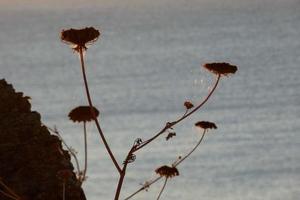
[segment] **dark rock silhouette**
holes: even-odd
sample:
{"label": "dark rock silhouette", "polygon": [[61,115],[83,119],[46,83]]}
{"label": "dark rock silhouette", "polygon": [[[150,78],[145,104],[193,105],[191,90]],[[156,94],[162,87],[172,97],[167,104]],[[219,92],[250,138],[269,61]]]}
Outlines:
{"label": "dark rock silhouette", "polygon": [[[6,80],[0,80],[0,181],[1,181],[23,199],[34,200],[59,200],[63,199],[63,186],[65,183],[65,200],[86,200],[84,193],[79,184],[73,171],[73,167],[70,160],[70,156],[68,152],[63,150],[59,138],[50,134],[46,127],[41,124],[40,118],[40,114],[31,110],[31,105],[29,102],[30,97],[23,96],[23,93],[15,92],[11,84],[7,84]],[[67,179],[59,176],[62,172],[69,171],[70,175]],[[7,197],[0,192],[0,200],[12,200]],[[0,190],[5,190],[0,184]]]}

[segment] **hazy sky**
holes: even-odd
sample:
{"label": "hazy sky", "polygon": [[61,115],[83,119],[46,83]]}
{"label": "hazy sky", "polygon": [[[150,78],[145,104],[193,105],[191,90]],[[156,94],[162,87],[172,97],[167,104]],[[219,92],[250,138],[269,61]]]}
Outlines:
{"label": "hazy sky", "polygon": [[197,4],[203,6],[209,5],[220,6],[230,6],[235,7],[246,6],[250,4],[263,3],[263,2],[267,3],[276,4],[286,4],[290,2],[300,2],[300,0],[150,0],[152,1],[146,0],[0,0],[0,9],[13,9],[36,8],[43,8],[56,9],[69,7],[72,8],[88,7],[93,6],[99,6],[103,7],[107,6],[111,7],[112,6],[118,6],[135,7],[151,5],[159,5],[164,6],[172,4],[181,5],[192,5]]}

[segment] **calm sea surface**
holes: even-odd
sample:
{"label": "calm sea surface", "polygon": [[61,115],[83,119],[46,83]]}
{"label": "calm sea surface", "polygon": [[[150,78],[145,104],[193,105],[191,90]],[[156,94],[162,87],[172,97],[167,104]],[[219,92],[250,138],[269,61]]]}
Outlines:
{"label": "calm sea surface", "polygon": [[[199,66],[207,62],[229,62],[240,67],[236,75],[223,78],[216,92],[202,110],[186,121],[175,128],[177,135],[174,139],[167,141],[162,137],[138,153],[136,161],[130,165],[122,193],[122,199],[135,191],[143,182],[155,177],[154,169],[159,166],[172,163],[177,157],[189,151],[201,136],[192,125],[199,120],[207,120],[215,122],[219,128],[208,133],[199,149],[185,162],[179,166],[180,176],[169,181],[161,199],[210,200],[298,200],[300,196],[300,65],[300,2],[296,0],[278,1],[261,1],[238,3],[230,1],[207,3],[199,1],[174,1],[165,0],[138,4],[107,4],[95,3],[79,6],[50,7],[44,6],[40,9],[23,5],[0,9],[0,76],[13,84],[18,91],[22,91],[32,98],[33,109],[41,113],[43,123],[51,127],[57,127],[69,145],[77,150],[79,159],[83,162],[83,137],[81,124],[74,124],[68,120],[67,115],[72,108],[87,103],[83,90],[82,80],[78,56],[66,45],[59,40],[60,30],[75,27],[95,26],[100,29],[102,34],[100,40],[89,48],[85,57],[91,90],[96,107],[100,109],[100,121],[107,138],[118,160],[122,162],[128,150],[136,138],[147,139],[162,128],[165,123],[175,119],[184,112],[183,103],[187,99],[195,103],[201,101],[210,90],[216,78]],[[89,138],[89,158],[88,179],[84,186],[88,200],[113,199],[118,176],[104,149],[93,124],[88,124]],[[155,200],[163,182],[152,185],[149,191],[140,193],[134,199]]]}

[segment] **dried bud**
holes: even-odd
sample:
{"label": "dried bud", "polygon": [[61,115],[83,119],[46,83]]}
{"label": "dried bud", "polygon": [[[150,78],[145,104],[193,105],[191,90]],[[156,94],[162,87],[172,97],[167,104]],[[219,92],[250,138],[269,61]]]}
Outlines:
{"label": "dried bud", "polygon": [[94,42],[99,38],[100,34],[100,32],[93,27],[85,27],[87,28],[79,29],[72,29],[64,30],[61,32],[61,36],[60,36],[62,41],[73,46],[73,48],[75,51],[79,51],[80,49],[85,50],[87,49],[86,45],[88,44],[92,44]]}
{"label": "dried bud", "polygon": [[186,102],[185,100],[184,105],[186,108],[186,109],[190,109],[194,107],[194,106],[191,102],[187,101]]}
{"label": "dried bud", "polygon": [[179,174],[179,173],[176,167],[170,167],[165,165],[163,166],[162,166],[156,169],[155,172],[161,176],[165,176],[167,178],[172,178],[174,176],[178,176]]}
{"label": "dried bud", "polygon": [[217,127],[213,122],[203,121],[197,121],[199,122],[195,123],[195,126],[205,129],[217,129]]}
{"label": "dried bud", "polygon": [[[77,107],[72,110],[71,111],[68,116],[69,116],[70,120],[72,120],[74,122],[85,122],[93,120],[93,118],[90,107],[88,106],[81,106]],[[95,117],[98,117],[99,113],[99,112],[94,106],[93,108],[95,115]]]}
{"label": "dried bud", "polygon": [[203,67],[210,71],[211,72],[217,75],[223,75],[234,74],[237,70],[237,66],[232,65],[228,63],[208,63],[203,66]]}
{"label": "dried bud", "polygon": [[166,138],[167,141],[171,138],[177,135],[176,134],[175,132],[169,132]]}

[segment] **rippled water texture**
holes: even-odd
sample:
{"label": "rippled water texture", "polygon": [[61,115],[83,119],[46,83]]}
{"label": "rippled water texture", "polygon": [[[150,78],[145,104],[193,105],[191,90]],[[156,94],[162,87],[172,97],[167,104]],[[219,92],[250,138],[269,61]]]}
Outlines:
{"label": "rippled water texture", "polygon": [[[193,146],[201,135],[192,126],[197,120],[215,121],[219,129],[210,132],[205,138],[204,142],[191,158],[179,166],[180,175],[169,182],[162,196],[164,200],[179,199],[192,200],[197,199],[214,200],[298,200],[300,195],[299,187],[300,183],[300,81],[299,77],[300,73],[300,2],[296,0],[277,1],[243,1],[227,0],[222,3],[198,1],[153,1],[136,4],[127,0],[127,3],[98,3],[94,1],[85,5],[43,6],[39,9],[21,4],[0,9],[0,78],[4,78],[13,83],[16,89],[32,97],[33,109],[41,112],[43,123],[52,127],[57,126],[67,143],[78,151],[79,158],[83,163],[83,127],[68,120],[67,115],[72,108],[87,102],[83,94],[83,86],[78,56],[59,40],[59,33],[63,28],[94,26],[102,31],[101,39],[89,48],[85,57],[90,86],[95,105],[100,111],[100,121],[109,143],[121,163],[129,148],[137,137],[146,139],[159,130],[166,122],[174,119],[184,112],[183,102],[188,99],[196,103],[206,96],[215,78],[199,66],[207,62],[224,61],[240,66],[238,72],[233,76],[223,78],[216,92],[204,108],[189,120],[175,128],[177,136],[168,142],[162,137],[137,154],[137,160],[130,165],[121,197],[125,197],[137,189],[141,183],[155,176],[154,169],[165,164],[169,164]],[[89,157],[88,180],[83,186],[89,200],[112,199],[116,185],[118,176],[100,141],[93,124],[88,124],[89,138]],[[155,199],[163,182],[154,185],[148,192],[139,193],[134,199]]]}

